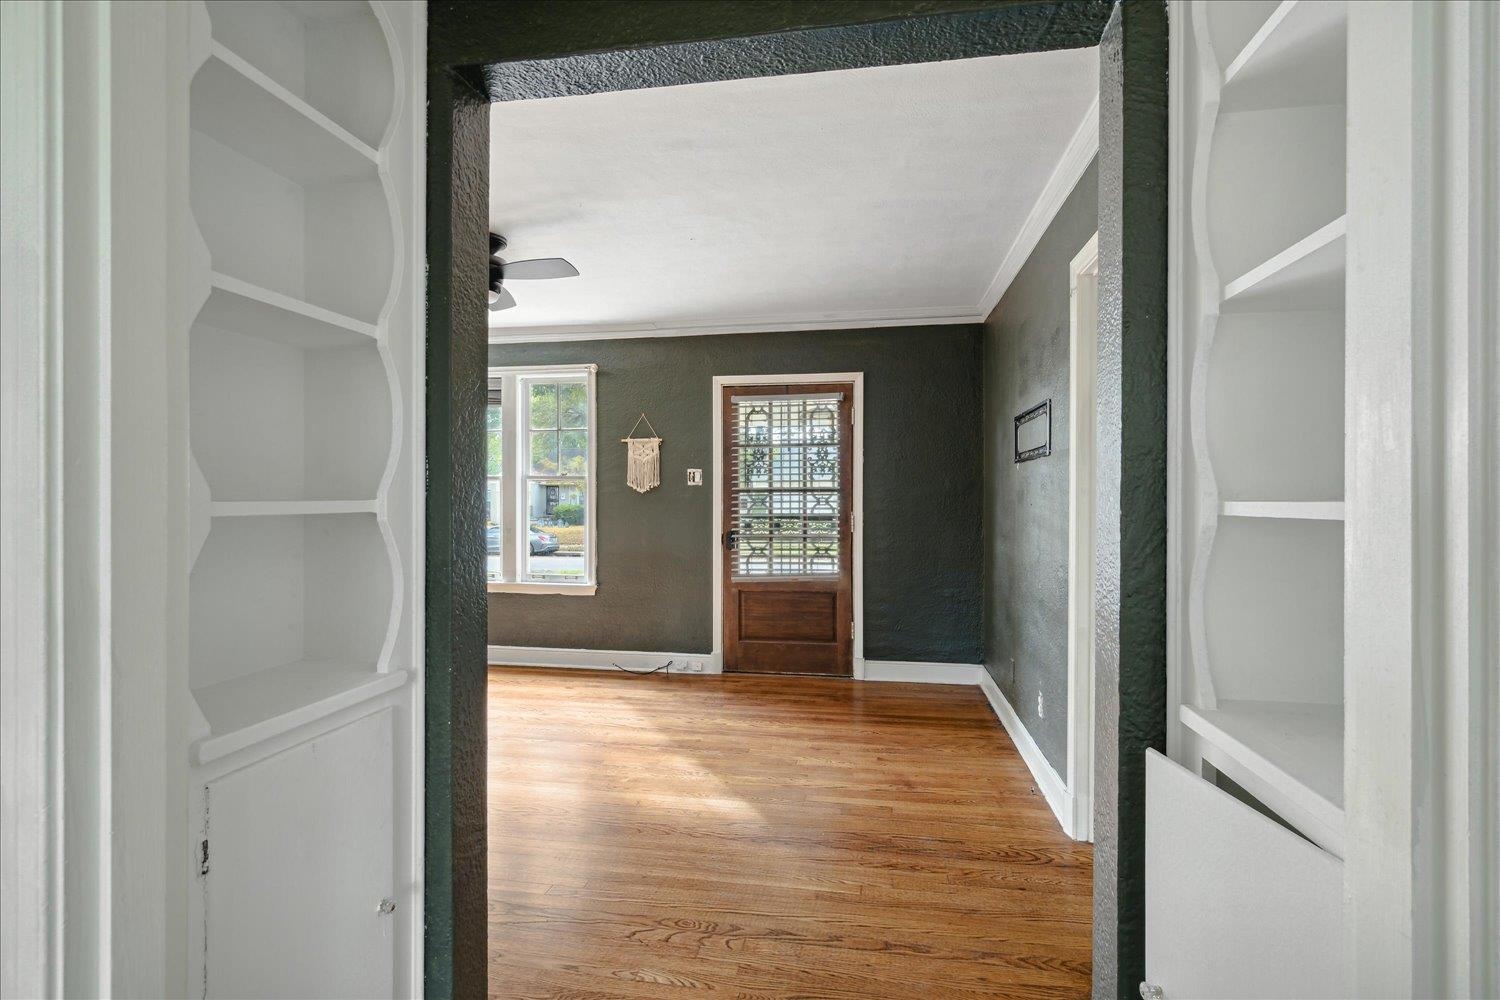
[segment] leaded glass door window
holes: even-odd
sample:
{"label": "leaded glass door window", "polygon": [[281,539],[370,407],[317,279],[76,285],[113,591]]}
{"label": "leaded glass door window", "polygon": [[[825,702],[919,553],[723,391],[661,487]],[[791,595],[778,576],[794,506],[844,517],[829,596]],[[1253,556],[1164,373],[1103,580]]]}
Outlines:
{"label": "leaded glass door window", "polygon": [[849,485],[841,481],[840,453],[843,446],[839,417],[842,393],[807,393],[776,396],[738,396],[733,398],[734,435],[731,462],[733,481],[733,529],[737,533],[732,572],[739,577],[833,576],[841,571],[842,493]]}

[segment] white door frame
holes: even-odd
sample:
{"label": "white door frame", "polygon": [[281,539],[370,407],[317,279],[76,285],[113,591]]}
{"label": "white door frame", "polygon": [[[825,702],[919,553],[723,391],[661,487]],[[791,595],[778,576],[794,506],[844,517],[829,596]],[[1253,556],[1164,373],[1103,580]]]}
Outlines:
{"label": "white door frame", "polygon": [[1094,427],[1096,378],[1099,250],[1096,232],[1070,263],[1070,363],[1068,587],[1068,732],[1065,777],[1074,807],[1070,834],[1077,840],[1092,841],[1092,779],[1094,756],[1094,582],[1095,450]]}
{"label": "white door frame", "polygon": [[723,530],[723,420],[722,391],[725,386],[788,385],[844,382],[853,384],[853,493],[852,497],[853,539],[852,563],[854,619],[852,640],[853,678],[863,680],[865,672],[864,644],[863,529],[863,428],[864,378],[863,372],[713,376],[711,385],[712,443],[712,501],[713,505],[711,542],[712,560],[712,672],[723,672],[723,551],[721,541]]}

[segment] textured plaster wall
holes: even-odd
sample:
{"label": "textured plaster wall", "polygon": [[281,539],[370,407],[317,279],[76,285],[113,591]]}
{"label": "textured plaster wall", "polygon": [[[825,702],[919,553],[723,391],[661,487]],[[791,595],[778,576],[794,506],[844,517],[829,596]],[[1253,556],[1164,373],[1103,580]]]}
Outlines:
{"label": "textured plaster wall", "polygon": [[1096,415],[1095,663],[1094,876],[1094,998],[1134,997],[1144,974],[1144,916],[1145,750],[1165,748],[1166,692],[1166,306],[1167,10],[1156,0],[1134,0],[1118,6],[1101,43],[1099,190],[1100,269]]}
{"label": "textured plaster wall", "polygon": [[[1098,226],[1098,167],[1087,169],[984,326],[984,505],[986,608],[984,664],[1052,766],[1061,774],[1066,774],[1067,723],[1069,434],[1070,430],[1070,263]],[[1052,455],[1017,465],[1013,460],[1014,416],[1048,399],[1052,400]],[[1043,698],[1044,714],[1038,717],[1038,694]]]}
{"label": "textured plaster wall", "polygon": [[484,552],[474,540],[483,537],[484,429],[487,245],[489,106],[482,95],[452,73],[429,72],[428,174],[445,182],[429,185],[427,213],[428,311],[425,400],[426,442],[425,770],[424,978],[428,997],[483,996],[487,971],[486,924],[486,662],[484,644]]}
{"label": "textured plaster wall", "polygon": [[[976,663],[981,656],[982,587],[980,538],[980,332],[976,325],[723,335],[490,346],[491,365],[595,363],[598,367],[598,592],[594,597],[494,594],[489,599],[489,640],[491,644],[707,653],[712,647],[712,377],[718,375],[865,372],[864,566],[865,656],[870,659]],[[626,487],[622,438],[643,410],[663,439],[662,487],[642,496]],[[704,469],[705,486],[686,486],[685,469]]]}

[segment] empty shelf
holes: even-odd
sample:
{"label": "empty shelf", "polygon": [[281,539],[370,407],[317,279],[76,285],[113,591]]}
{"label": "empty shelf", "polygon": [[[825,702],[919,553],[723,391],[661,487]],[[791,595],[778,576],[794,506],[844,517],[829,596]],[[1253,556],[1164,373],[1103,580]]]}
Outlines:
{"label": "empty shelf", "polygon": [[1220,700],[1218,709],[1201,709],[1188,705],[1180,706],[1180,721],[1209,745],[1204,754],[1208,761],[1261,800],[1307,837],[1340,858],[1343,853],[1343,706],[1335,705]]}
{"label": "empty shelf", "polygon": [[1220,102],[1221,112],[1345,103],[1346,97],[1347,12],[1344,0],[1285,0],[1226,68]]}
{"label": "empty shelf", "polygon": [[326,661],[306,661],[270,668],[194,690],[193,694],[212,734],[198,741],[193,755],[197,764],[205,763],[401,686],[407,680],[407,671],[398,669],[383,673],[375,671],[372,666]]}
{"label": "empty shelf", "polygon": [[199,320],[229,331],[306,349],[348,346],[368,342],[377,337],[378,332],[375,326],[215,271],[210,277],[211,293],[199,315]]}
{"label": "empty shelf", "polygon": [[376,512],[376,502],[371,500],[257,500],[253,501],[213,501],[210,506],[211,517],[297,516],[336,514],[370,514]]}
{"label": "empty shelf", "polygon": [[1224,289],[1224,307],[1235,311],[1336,309],[1344,306],[1345,250],[1346,217],[1341,216],[1226,285]]}
{"label": "empty shelf", "polygon": [[377,176],[377,153],[342,127],[216,41],[210,55],[194,79],[191,87],[192,127],[283,176],[302,185]]}
{"label": "empty shelf", "polygon": [[1226,516],[1262,518],[1329,520],[1344,520],[1345,505],[1343,501],[1226,501],[1221,504],[1221,515]]}

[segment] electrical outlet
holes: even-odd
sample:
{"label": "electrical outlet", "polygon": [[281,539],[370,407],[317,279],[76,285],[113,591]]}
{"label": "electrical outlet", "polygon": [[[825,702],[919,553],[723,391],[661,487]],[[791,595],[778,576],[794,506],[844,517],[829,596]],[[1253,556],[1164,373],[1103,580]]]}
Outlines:
{"label": "electrical outlet", "polygon": [[1044,700],[1042,692],[1038,692],[1037,701],[1037,715],[1039,719],[1044,718]]}
{"label": "electrical outlet", "polygon": [[703,662],[699,660],[685,660],[682,668],[684,672],[702,673],[704,670]]}
{"label": "electrical outlet", "polygon": [[686,481],[688,486],[699,486],[703,485],[703,469],[686,469]]}

